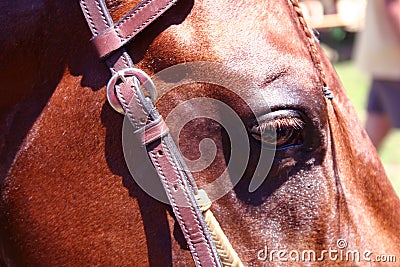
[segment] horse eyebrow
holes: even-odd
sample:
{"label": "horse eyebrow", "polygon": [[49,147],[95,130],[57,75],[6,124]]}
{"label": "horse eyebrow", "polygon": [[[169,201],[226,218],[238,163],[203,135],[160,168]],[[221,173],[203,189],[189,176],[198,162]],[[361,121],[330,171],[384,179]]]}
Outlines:
{"label": "horse eyebrow", "polygon": [[267,74],[263,80],[259,85],[260,86],[266,86],[273,82],[274,81],[284,76],[288,73],[288,69],[286,68],[283,69],[277,72],[272,72]]}

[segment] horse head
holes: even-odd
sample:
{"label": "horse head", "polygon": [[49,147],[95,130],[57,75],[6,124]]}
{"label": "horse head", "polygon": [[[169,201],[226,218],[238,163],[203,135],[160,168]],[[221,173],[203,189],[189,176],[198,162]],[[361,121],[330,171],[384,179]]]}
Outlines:
{"label": "horse head", "polygon": [[[213,201],[211,209],[237,254],[246,266],[262,265],[266,261],[280,265],[279,258],[293,260],[304,251],[314,251],[322,264],[339,264],[347,250],[360,252],[361,257],[375,255],[399,255],[399,201],[367,136],[335,72],[303,17],[297,1],[217,1],[199,0],[178,2],[134,38],[126,47],[136,67],[153,77],[160,93],[155,105],[165,119],[199,187],[206,188]],[[6,3],[7,15],[0,17],[5,28],[1,52],[5,98],[1,103],[1,126],[3,130],[1,148],[1,219],[2,255],[4,263],[22,265],[117,265],[186,266],[192,262],[186,243],[169,205],[155,199],[144,191],[136,178],[149,171],[139,164],[129,170],[130,158],[123,151],[123,116],[114,111],[107,102],[104,88],[109,77],[107,70],[88,41],[91,37],[78,3],[37,1],[31,0],[28,5],[14,6]],[[110,1],[106,3],[115,22],[140,1]],[[335,250],[334,259],[330,259],[324,251]],[[15,16],[23,13],[25,20]]]}

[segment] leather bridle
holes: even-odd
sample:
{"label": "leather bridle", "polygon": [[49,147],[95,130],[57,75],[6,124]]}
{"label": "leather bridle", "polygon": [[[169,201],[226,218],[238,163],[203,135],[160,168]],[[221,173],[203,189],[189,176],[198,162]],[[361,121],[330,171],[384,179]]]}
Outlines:
{"label": "leather bridle", "polygon": [[[184,235],[196,266],[222,266],[218,253],[200,209],[196,201],[196,196],[203,196],[203,202],[207,202],[207,198],[204,192],[199,193],[192,177],[170,135],[163,119],[159,114],[151,100],[154,88],[150,78],[144,72],[134,68],[133,62],[123,46],[132,39],[132,38],[173,5],[177,0],[150,0],[141,2],[121,19],[114,24],[104,0],[81,0],[80,4],[90,29],[93,35],[92,42],[95,46],[100,56],[104,60],[111,72],[112,76],[107,86],[108,98],[112,106],[118,111],[126,115],[134,129],[134,133],[139,133],[142,142],[146,147],[147,153],[162,183],[176,218]],[[150,96],[146,97],[141,88],[142,83]]]}
{"label": "leather bridle", "polygon": [[[184,235],[196,266],[222,266],[225,260],[220,258],[217,248],[211,236],[209,228],[216,228],[204,220],[216,220],[208,210],[210,202],[205,192],[197,188],[190,172],[186,166],[180,153],[171,137],[163,119],[153,104],[156,94],[154,85],[148,75],[135,67],[124,46],[138,34],[177,2],[177,0],[143,0],[134,8],[114,24],[104,0],[80,0],[80,5],[93,36],[91,40],[100,56],[108,66],[112,75],[107,87],[107,96],[111,106],[119,112],[125,114],[134,130],[139,136],[142,143],[146,148],[147,153],[161,181],[176,218]],[[332,92],[327,87],[319,56],[310,48],[314,63],[320,71],[321,84],[325,95],[328,99],[332,98]],[[308,32],[307,26],[299,8],[297,0],[290,0],[294,6],[308,38],[314,38]],[[232,248],[229,262],[229,266],[244,266]],[[221,231],[217,229],[226,240],[225,246],[231,246]],[[314,44],[313,40],[310,39],[310,45]]]}

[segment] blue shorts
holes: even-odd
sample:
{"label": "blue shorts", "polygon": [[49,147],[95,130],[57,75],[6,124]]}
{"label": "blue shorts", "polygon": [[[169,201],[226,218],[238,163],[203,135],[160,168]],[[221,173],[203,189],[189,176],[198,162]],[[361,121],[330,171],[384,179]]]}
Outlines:
{"label": "blue shorts", "polygon": [[369,113],[373,113],[384,114],[388,116],[393,127],[396,128],[400,128],[400,81],[392,81],[380,80],[374,79],[372,82],[368,99],[367,110]]}

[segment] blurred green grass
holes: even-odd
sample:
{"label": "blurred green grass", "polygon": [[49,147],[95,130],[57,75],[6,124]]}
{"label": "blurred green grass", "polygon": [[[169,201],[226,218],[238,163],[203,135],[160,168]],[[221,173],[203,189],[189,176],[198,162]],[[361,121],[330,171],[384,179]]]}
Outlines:
{"label": "blurred green grass", "polygon": [[[369,82],[369,78],[357,68],[351,60],[343,61],[333,64],[343,84],[345,89],[355,108],[358,115],[363,123],[365,122],[366,114],[366,110],[365,110],[368,93]],[[379,154],[384,165],[385,169],[394,188],[400,197],[400,130],[393,130],[383,144]]]}

